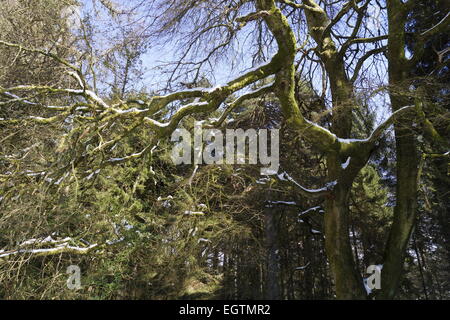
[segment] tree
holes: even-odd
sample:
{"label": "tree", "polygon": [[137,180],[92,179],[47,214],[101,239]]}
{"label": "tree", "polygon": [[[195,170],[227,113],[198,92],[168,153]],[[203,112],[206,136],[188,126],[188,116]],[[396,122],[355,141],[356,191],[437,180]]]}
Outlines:
{"label": "tree", "polygon": [[[417,35],[414,55],[410,60],[405,57],[406,32],[405,27],[408,9],[415,1],[390,0],[384,8],[379,2],[350,0],[344,3],[333,3],[304,0],[300,3],[287,0],[223,1],[172,1],[150,1],[157,14],[151,25],[155,27],[153,36],[162,39],[177,36],[183,40],[182,53],[169,76],[168,93],[159,93],[147,99],[124,98],[121,94],[119,100],[106,100],[87,80],[81,66],[49,51],[35,49],[1,40],[0,45],[8,48],[37,53],[58,62],[76,83],[76,87],[58,87],[51,84],[35,84],[0,88],[4,103],[36,104],[44,108],[57,97],[64,98],[65,105],[43,116],[20,118],[7,115],[0,120],[0,125],[6,127],[19,123],[48,125],[70,119],[71,123],[64,142],[64,149],[68,151],[42,167],[44,178],[59,181],[76,168],[81,179],[98,170],[146,155],[159,140],[166,139],[187,117],[202,115],[206,119],[214,112],[221,111],[218,121],[210,121],[211,126],[220,126],[234,108],[241,106],[244,101],[271,93],[277,98],[285,123],[323,158],[326,171],[325,185],[311,190],[290,179],[302,196],[324,199],[325,203],[324,228],[326,252],[335,286],[336,296],[341,299],[363,299],[367,297],[362,278],[354,259],[349,233],[350,197],[355,178],[367,164],[379,141],[392,123],[395,127],[397,171],[396,206],[385,253],[381,297],[390,299],[395,296],[401,276],[403,260],[415,219],[419,163],[413,123],[419,123],[436,137],[436,131],[424,112],[418,91],[409,92],[408,82],[412,68],[423,53],[422,48],[428,38],[445,29],[450,21],[448,14],[436,25]],[[377,59],[385,51],[388,66],[389,82],[388,90],[392,114],[363,139],[354,138],[355,109],[362,105],[357,98],[358,84],[374,76],[367,64],[375,68],[380,64]],[[193,83],[198,82],[202,69],[221,55],[225,55],[246,35],[255,35],[247,53],[256,61],[271,55],[267,62],[239,75],[225,84],[218,87],[172,90],[184,77]],[[307,119],[310,104],[305,105],[298,98],[298,73],[312,79],[311,83],[317,87],[313,74],[316,66],[322,70],[318,109],[330,116],[324,123],[317,123],[317,111]],[[150,138],[141,149],[126,156],[117,156],[115,147],[138,130],[150,130]],[[376,35],[371,28],[369,10],[385,10],[389,31]],[[270,84],[253,90],[248,88],[264,80],[274,80]],[[10,177],[3,173],[2,178],[6,183]],[[167,117],[160,117],[160,112],[165,112]],[[250,26],[257,25],[253,31]]]}

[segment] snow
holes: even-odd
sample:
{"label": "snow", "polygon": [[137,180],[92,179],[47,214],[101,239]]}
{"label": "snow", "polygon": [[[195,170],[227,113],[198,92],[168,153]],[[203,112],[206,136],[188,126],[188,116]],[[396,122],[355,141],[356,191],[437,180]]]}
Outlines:
{"label": "snow", "polygon": [[188,210],[183,213],[186,215],[204,215],[204,212],[198,211],[190,211]]}
{"label": "snow", "polygon": [[305,270],[310,264],[310,262],[308,262],[305,266],[297,267],[296,266],[295,270]]}
{"label": "snow", "polygon": [[[83,247],[71,246],[66,242],[67,243],[63,243],[59,244],[52,248],[32,249],[21,249],[14,251],[1,254],[0,254],[0,258],[6,257],[12,255],[22,253],[32,253],[30,254],[39,253],[44,253],[48,252],[53,253],[51,252],[57,253],[63,249],[67,249],[83,253],[97,246],[97,244],[93,244],[87,247]],[[72,238],[68,238],[61,240],[54,240],[50,237],[47,242],[61,242],[67,239],[71,239]],[[31,241],[37,239],[29,239],[30,243],[34,243]],[[0,252],[5,252],[3,251],[5,250],[1,251]]]}
{"label": "snow", "polygon": [[38,240],[33,238],[34,239],[30,239],[25,241],[21,244],[18,246],[22,246],[32,244],[38,242]]}
{"label": "snow", "polygon": [[279,201],[268,201],[268,205],[264,206],[267,207],[272,207],[272,205],[279,205],[277,204],[286,205],[297,205],[297,203],[295,202]]}
{"label": "snow", "polygon": [[91,173],[91,174],[84,179],[89,180],[90,180],[94,177],[93,176],[98,174],[101,170],[102,169],[97,169],[96,171]]}
{"label": "snow", "polygon": [[126,230],[130,230],[134,228],[134,226],[130,224],[127,220],[123,219],[121,222],[123,226],[125,229]]}
{"label": "snow", "polygon": [[[204,93],[208,93],[211,88],[200,87],[196,87],[194,88],[184,89],[178,92],[188,93],[191,92],[199,92],[199,94]],[[174,93],[171,93],[169,94],[162,97],[164,98],[169,96]],[[175,93],[177,93],[176,91]]]}
{"label": "snow", "polygon": [[36,116],[29,116],[29,119],[40,120],[46,120],[47,118]]}
{"label": "snow", "polygon": [[80,106],[80,107],[75,108],[75,111],[80,111],[89,110],[89,108],[88,107],[84,107]]}
{"label": "snow", "polygon": [[325,131],[332,136],[336,138],[337,138],[335,134],[334,134],[326,128],[318,125],[315,123],[306,119],[304,120],[309,124]]}
{"label": "snow", "polygon": [[326,189],[328,190],[332,190],[334,187],[335,186],[337,185],[337,180],[334,180],[334,181],[326,183]]}
{"label": "snow", "polygon": [[[90,97],[96,102],[102,106],[103,108],[108,109],[111,107],[108,105],[92,91],[88,90],[85,90],[85,93]],[[82,90],[81,92],[83,92]]]}
{"label": "snow", "polygon": [[37,176],[44,175],[47,173],[45,172],[31,172],[28,170],[25,172],[30,172],[25,175],[30,176]]}
{"label": "snow", "polygon": [[[183,109],[192,107],[196,107],[205,106],[209,105],[209,102],[204,101],[202,102],[195,102],[191,103],[181,106],[181,107],[177,112],[181,111]],[[203,121],[197,121],[197,123],[203,123],[207,121],[205,120],[201,120]]]}
{"label": "snow", "polygon": [[169,126],[170,122],[164,123],[162,123],[153,119],[146,117],[145,116],[145,120],[156,126],[161,128],[165,128],[165,127]]}
{"label": "snow", "polygon": [[37,103],[32,102],[28,100],[21,98],[18,96],[9,92],[3,92],[3,94],[8,96],[12,98],[17,100],[21,100],[21,102],[32,105],[37,105]]}
{"label": "snow", "polygon": [[18,245],[21,246],[23,246],[35,244],[48,243],[56,243],[67,242],[73,239],[69,237],[59,240],[55,240],[50,236],[45,237],[47,238],[31,239],[27,240]]}
{"label": "snow", "polygon": [[287,180],[289,179],[285,178],[285,174],[286,175],[288,174],[285,172],[282,173],[277,175],[278,179],[282,181],[289,181]]}
{"label": "snow", "polygon": [[372,293],[372,289],[370,289],[367,283],[368,278],[364,278],[363,281],[364,286],[368,296],[369,295]]}
{"label": "snow", "polygon": [[74,71],[69,71],[68,74],[76,79],[79,85],[83,88],[84,88],[84,85],[82,80],[77,73],[73,72]]}
{"label": "snow", "polygon": [[66,173],[66,174],[61,177],[53,184],[58,185],[69,175],[69,172]]}
{"label": "snow", "polygon": [[220,85],[216,85],[215,87],[209,88],[207,90],[208,93],[211,93],[222,88],[224,86]]}
{"label": "snow", "polygon": [[149,111],[149,109],[143,109],[133,108],[129,108],[131,109],[122,110],[118,109],[114,109],[115,112],[119,114],[124,114],[136,112],[134,113],[141,113]]}
{"label": "snow", "polygon": [[270,179],[266,177],[264,177],[259,179],[255,182],[258,184],[266,184],[269,180],[270,182]]}
{"label": "snow", "polygon": [[168,197],[163,198],[159,196],[157,199],[158,202],[161,202],[162,200],[162,206],[165,208],[170,208],[171,206],[170,200],[174,199],[173,198],[170,194]]}
{"label": "snow", "polygon": [[334,189],[333,188],[337,183],[337,181],[328,182],[325,187],[318,189],[309,189],[304,187],[297,182],[285,172],[282,172],[284,173],[278,175],[278,178],[281,180],[286,181],[286,180],[291,182],[293,183],[301,189],[309,193],[316,193],[325,191],[330,190]]}
{"label": "snow", "polygon": [[317,211],[322,208],[320,207],[322,206],[314,206],[316,207],[312,207],[298,214],[300,215],[298,215],[299,217],[305,215],[310,212],[313,211]]}
{"label": "snow", "polygon": [[370,139],[352,139],[338,138],[338,141],[342,143],[350,144],[356,142],[366,142]]}
{"label": "snow", "polygon": [[11,97],[12,98],[17,99],[21,99],[20,97],[16,95],[6,91],[2,93],[5,95],[7,95]]}
{"label": "snow", "polygon": [[157,201],[169,200],[170,198],[170,200],[174,198],[170,195],[168,196],[164,198],[163,199],[160,195],[157,199]]}
{"label": "snow", "polygon": [[341,167],[345,170],[348,166],[350,162],[351,158],[352,157],[348,157],[345,163],[341,164]]}
{"label": "snow", "polygon": [[73,89],[67,89],[65,90],[69,93],[78,94],[83,94],[83,90]]}
{"label": "snow", "polygon": [[121,242],[126,238],[122,237],[116,240],[110,240],[106,241],[106,244],[111,245],[113,245]]}
{"label": "snow", "polygon": [[167,200],[163,202],[162,205],[164,208],[170,208],[171,206],[171,202],[170,204],[169,200]]}
{"label": "snow", "polygon": [[271,175],[275,175],[277,174],[277,170],[275,170],[268,168],[261,168],[261,174],[263,175],[267,175],[267,176]]}
{"label": "snow", "polygon": [[109,159],[108,162],[112,163],[116,162],[120,162],[129,159],[141,156],[143,153],[147,148],[146,147],[143,151],[129,155],[124,157],[114,158]]}
{"label": "snow", "polygon": [[367,142],[371,140],[374,134],[378,129],[381,126],[385,125],[388,120],[394,115],[398,113],[404,111],[402,110],[410,108],[413,106],[406,106],[404,107],[403,107],[391,114],[391,116],[372,131],[368,138],[364,139],[351,139],[337,138],[339,142],[349,144],[357,142]]}

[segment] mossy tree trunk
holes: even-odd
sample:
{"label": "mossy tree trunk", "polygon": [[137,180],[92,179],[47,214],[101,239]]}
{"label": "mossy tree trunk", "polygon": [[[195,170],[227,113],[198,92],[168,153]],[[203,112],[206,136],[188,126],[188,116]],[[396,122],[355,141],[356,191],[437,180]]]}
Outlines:
{"label": "mossy tree trunk", "polygon": [[[295,96],[295,74],[294,61],[296,50],[296,39],[284,16],[271,0],[260,0],[258,3],[259,9],[267,11],[271,14],[265,17],[266,22],[276,38],[279,49],[279,54],[283,57],[281,69],[276,75],[275,92],[280,101],[282,110],[288,122],[295,128],[302,130],[303,134],[312,141],[317,141],[320,145],[325,145],[324,150],[327,156],[328,178],[331,182],[340,179],[345,183],[338,183],[326,200],[325,227],[326,250],[335,282],[337,299],[365,299],[366,295],[361,277],[356,267],[351,248],[348,226],[349,196],[353,180],[357,173],[365,164],[367,160],[367,150],[363,148],[360,155],[364,160],[362,165],[353,166],[348,173],[343,171],[341,164],[343,159],[339,145],[333,137],[326,136],[324,132],[314,132],[301,115]],[[335,111],[333,115],[333,127],[341,137],[348,137],[351,130],[351,109],[354,104],[352,97],[353,91],[345,73],[343,61],[330,37],[319,32],[312,32],[313,36],[319,45],[320,55],[325,65],[330,78],[332,94]],[[320,7],[314,3],[318,11],[307,16],[310,30],[323,30],[328,23],[325,12],[319,11]],[[324,138],[331,138],[334,143],[328,143]],[[306,126],[310,130],[304,130]]]}
{"label": "mossy tree trunk", "polygon": [[[396,147],[396,158],[397,162],[396,169],[397,176],[396,193],[396,202],[393,221],[385,251],[384,263],[382,272],[381,291],[379,298],[386,299],[391,299],[395,297],[402,277],[403,265],[406,251],[416,219],[418,160],[416,138],[412,130],[414,119],[408,118],[402,118],[394,124]],[[388,4],[389,37],[388,42],[388,61],[389,83],[392,89],[390,95],[392,109],[393,113],[411,102],[401,94],[402,88],[409,77],[410,63],[405,56],[405,26],[407,11],[404,4],[399,0],[390,0]]]}

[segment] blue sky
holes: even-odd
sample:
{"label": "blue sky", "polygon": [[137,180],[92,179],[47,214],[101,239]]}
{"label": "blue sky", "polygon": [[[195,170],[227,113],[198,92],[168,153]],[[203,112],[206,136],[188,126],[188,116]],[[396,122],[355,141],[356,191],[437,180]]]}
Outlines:
{"label": "blue sky", "polygon": [[[176,61],[178,58],[173,49],[177,43],[175,38],[162,44],[155,45],[151,40],[147,51],[142,57],[143,82],[139,84],[149,90],[162,88],[166,83],[166,78],[162,72],[162,66],[168,62]],[[213,86],[223,84],[227,82],[246,70],[252,67],[249,46],[253,45],[247,39],[245,28],[237,40],[238,44],[234,61],[235,65],[232,67],[231,63],[224,60],[218,63],[213,66],[213,79],[210,75],[208,79],[213,82]],[[373,90],[387,83],[387,75],[386,64],[378,63],[367,72],[368,77],[366,81],[360,83],[365,87],[360,90]],[[389,99],[387,93],[380,93],[366,100],[370,107],[377,110],[377,120],[380,122],[387,117],[389,113]],[[382,25],[386,25],[385,13],[381,12],[376,5],[370,5],[368,11],[370,16],[367,20],[367,24],[370,29],[376,30]],[[100,31],[101,29],[110,30],[114,25],[113,21],[109,16],[101,12],[95,17],[95,22]],[[319,67],[316,72],[312,75],[312,81],[315,88],[320,93],[322,85],[322,73]],[[98,42],[101,46],[103,42],[107,45],[113,33],[107,32],[98,35]],[[84,12],[94,12],[93,0],[83,0]],[[145,13],[138,10],[135,16],[136,21],[145,23],[142,17]],[[131,6],[140,1],[136,0],[126,1],[126,6]],[[368,59],[365,65],[369,66],[373,63],[373,59]],[[374,82],[377,78],[378,83]]]}

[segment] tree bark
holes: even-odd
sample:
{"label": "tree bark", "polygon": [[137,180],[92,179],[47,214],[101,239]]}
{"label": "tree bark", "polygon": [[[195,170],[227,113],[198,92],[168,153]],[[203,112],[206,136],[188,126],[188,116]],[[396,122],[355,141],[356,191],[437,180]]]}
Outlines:
{"label": "tree bark", "polygon": [[264,210],[265,232],[266,239],[267,255],[267,267],[266,290],[266,299],[271,300],[276,300],[280,299],[279,272],[278,256],[277,233],[277,228],[273,208],[267,206]]}
{"label": "tree bark", "polygon": [[[416,216],[418,161],[416,139],[411,129],[414,121],[410,118],[402,118],[394,124],[395,133],[397,166],[396,203],[394,210],[393,222],[389,235],[385,251],[380,294],[379,299],[393,299],[397,292],[401,280],[405,255],[414,225]],[[389,26],[388,49],[388,62],[389,82],[391,89],[390,95],[392,110],[394,112],[407,105],[409,101],[405,97],[398,93],[402,88],[409,75],[409,63],[405,56],[405,29],[406,13],[405,4],[398,0],[388,1],[388,20]]]}
{"label": "tree bark", "polygon": [[325,246],[327,255],[335,283],[336,297],[339,299],[366,299],[367,295],[363,286],[363,282],[354,260],[350,241],[348,220],[349,212],[349,200],[351,185],[339,184],[335,186],[331,195],[326,199],[325,216],[324,220],[325,224]]}

